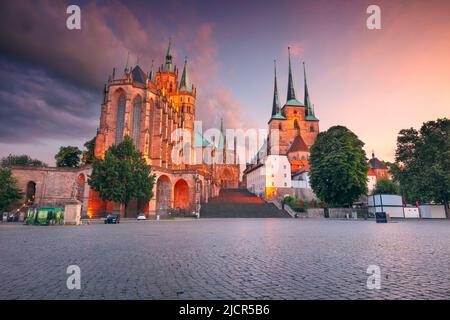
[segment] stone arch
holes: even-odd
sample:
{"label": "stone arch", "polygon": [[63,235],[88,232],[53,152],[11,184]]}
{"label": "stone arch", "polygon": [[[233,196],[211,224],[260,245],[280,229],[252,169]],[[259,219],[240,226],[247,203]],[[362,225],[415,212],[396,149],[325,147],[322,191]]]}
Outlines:
{"label": "stone arch", "polygon": [[25,193],[26,198],[25,199],[26,203],[31,205],[34,204],[35,200],[36,190],[36,184],[34,181],[30,181],[27,183],[26,190],[26,195]]}
{"label": "stone arch", "polygon": [[121,142],[122,142],[125,125],[126,100],[126,94],[124,90],[120,88],[115,91],[114,95],[116,98],[113,103],[114,103],[115,107],[114,109],[115,113],[115,143],[117,144]]}
{"label": "stone arch", "polygon": [[85,189],[86,177],[84,173],[80,173],[77,178],[76,185],[77,183],[77,190],[76,199],[81,202],[83,203],[84,201],[84,193]]}
{"label": "stone arch", "polygon": [[225,189],[227,188],[231,188],[236,187],[234,184],[234,176],[233,172],[230,168],[226,167],[221,171],[220,178],[220,186]]}
{"label": "stone arch", "polygon": [[189,186],[187,182],[183,179],[180,179],[175,183],[174,188],[174,208],[184,209],[188,209],[189,207]]}
{"label": "stone arch", "polygon": [[162,175],[158,177],[156,184],[156,211],[159,212],[165,212],[169,209],[171,208],[172,191],[171,193],[172,188],[170,178],[166,175]]}

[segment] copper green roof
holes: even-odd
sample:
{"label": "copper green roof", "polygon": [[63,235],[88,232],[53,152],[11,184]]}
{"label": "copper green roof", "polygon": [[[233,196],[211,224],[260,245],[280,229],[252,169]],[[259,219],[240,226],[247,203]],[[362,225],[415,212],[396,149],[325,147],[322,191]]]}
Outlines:
{"label": "copper green roof", "polygon": [[314,116],[316,115],[307,115],[305,119],[308,121],[319,121],[319,119]]}
{"label": "copper green roof", "polygon": [[211,146],[211,143],[205,138],[204,138],[202,134],[197,131],[195,131],[194,142],[194,146],[197,147],[207,147]]}
{"label": "copper green roof", "polygon": [[285,105],[285,106],[289,105],[290,106],[304,106],[304,104],[299,101],[295,99],[291,99],[287,101]]}
{"label": "copper green roof", "polygon": [[277,120],[286,120],[286,118],[281,114],[275,114],[277,115],[273,115],[271,118],[272,121],[272,119]]}
{"label": "copper green roof", "polygon": [[163,69],[163,71],[167,71],[172,72],[174,71],[173,62],[173,57],[171,51],[171,40],[169,40],[169,44],[166,55],[165,59],[165,63]]}
{"label": "copper green roof", "polygon": [[192,86],[190,82],[187,65],[187,59],[185,59],[185,62],[182,75],[180,82],[179,88],[181,92],[182,91],[191,92],[192,90]]}

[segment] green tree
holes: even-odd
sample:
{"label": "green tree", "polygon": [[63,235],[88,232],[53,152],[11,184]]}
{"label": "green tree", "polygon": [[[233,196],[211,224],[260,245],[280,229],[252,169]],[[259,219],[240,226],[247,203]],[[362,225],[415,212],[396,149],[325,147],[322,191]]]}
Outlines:
{"label": "green tree", "polygon": [[56,162],[56,166],[59,167],[78,167],[80,164],[82,152],[78,147],[74,146],[61,146],[58,153],[55,156]]}
{"label": "green tree", "polygon": [[400,194],[399,185],[395,182],[385,177],[383,177],[377,181],[375,188],[373,192],[375,194],[396,194],[396,195]]}
{"label": "green tree", "polygon": [[449,216],[450,186],[450,119],[444,118],[433,121],[424,122],[419,131],[413,128],[400,130],[397,140],[397,145],[395,163],[392,170],[395,180],[399,182],[402,195],[409,201],[414,202],[418,200],[422,202],[433,201],[444,204],[447,219]]}
{"label": "green tree", "polygon": [[19,188],[17,188],[15,179],[12,176],[10,168],[0,168],[0,212],[9,209],[11,205],[16,201],[21,199],[23,194]]}
{"label": "green tree", "polygon": [[369,167],[365,152],[363,149],[364,143],[351,131],[343,126],[333,126],[326,131],[319,133],[315,142],[312,147],[309,161],[311,166],[310,179],[311,185],[314,192],[323,202],[333,206],[350,206],[362,195],[367,193],[367,174]]}
{"label": "green tree", "polygon": [[153,186],[155,182],[155,176],[151,174],[151,168],[146,162],[142,155],[135,147],[131,138],[126,136],[123,141],[119,144],[111,146],[106,152],[104,159],[100,159],[96,158],[93,163],[93,168],[92,173],[88,179],[88,183],[95,191],[99,192],[100,197],[104,200],[109,200],[123,204],[125,208],[125,216],[127,215],[128,205],[131,199],[141,199],[148,202],[153,195]]}
{"label": "green tree", "polygon": [[91,138],[93,139],[87,141],[84,145],[85,149],[86,148],[83,152],[82,159],[83,164],[91,164],[94,162],[95,156],[95,149],[96,137]]}
{"label": "green tree", "polygon": [[34,167],[47,167],[47,164],[37,159],[32,159],[30,156],[26,155],[16,155],[10,154],[6,157],[3,157],[0,161],[0,166],[3,167],[19,166]]}

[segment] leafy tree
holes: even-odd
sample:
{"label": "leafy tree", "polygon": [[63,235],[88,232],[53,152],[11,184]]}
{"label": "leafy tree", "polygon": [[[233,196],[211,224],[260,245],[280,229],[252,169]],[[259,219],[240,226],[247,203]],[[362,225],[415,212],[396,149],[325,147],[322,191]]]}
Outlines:
{"label": "leafy tree", "polygon": [[17,188],[15,179],[12,176],[10,168],[0,168],[0,212],[9,208],[11,204],[16,201],[21,199],[23,194],[19,188]]}
{"label": "leafy tree", "polygon": [[310,159],[309,159],[311,167],[310,178],[311,185],[314,192],[321,200],[327,204],[334,206],[350,206],[362,195],[367,193],[367,174],[369,167],[365,152],[363,149],[364,143],[351,131],[343,126],[333,126],[326,131],[319,133],[315,142],[311,149]]}
{"label": "leafy tree", "polygon": [[34,167],[47,167],[47,164],[37,159],[32,159],[30,156],[26,155],[16,155],[10,154],[6,157],[3,157],[0,162],[0,166],[3,167],[19,166]]}
{"label": "leafy tree", "polygon": [[74,146],[61,146],[58,153],[55,156],[56,162],[56,166],[59,167],[78,167],[80,164],[82,152],[78,147]]}
{"label": "leafy tree", "polygon": [[83,151],[82,160],[84,164],[91,164],[94,162],[95,156],[95,152],[94,154],[95,148],[96,137],[91,138],[93,139],[87,141],[84,145],[84,147],[87,149]]}
{"label": "leafy tree", "polygon": [[447,219],[449,216],[450,186],[450,119],[444,118],[433,121],[424,122],[419,131],[413,128],[400,130],[397,140],[397,145],[395,163],[392,170],[395,180],[399,182],[402,195],[408,200],[414,202],[418,200],[422,202],[433,201],[444,204]]}
{"label": "leafy tree", "polygon": [[100,197],[104,200],[114,201],[123,204],[125,208],[125,215],[126,217],[129,201],[133,199],[142,199],[148,202],[153,195],[153,186],[155,182],[155,176],[151,174],[151,168],[146,162],[142,155],[135,147],[131,138],[126,136],[123,141],[119,144],[111,146],[106,152],[104,159],[100,159],[96,158],[93,163],[93,169],[88,181],[89,185],[96,191],[99,192]]}
{"label": "leafy tree", "polygon": [[400,194],[399,185],[395,182],[385,177],[383,177],[377,181],[377,183],[373,192],[375,194]]}

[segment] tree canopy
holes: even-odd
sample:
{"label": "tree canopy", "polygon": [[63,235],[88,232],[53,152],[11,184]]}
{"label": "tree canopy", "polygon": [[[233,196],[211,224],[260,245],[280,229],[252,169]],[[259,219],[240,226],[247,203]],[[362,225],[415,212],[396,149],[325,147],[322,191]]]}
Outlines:
{"label": "tree canopy", "polygon": [[94,137],[83,144],[86,149],[83,152],[82,156],[82,160],[83,164],[91,164],[94,162],[95,156],[95,152],[94,154],[95,148],[96,137]]}
{"label": "tree canopy", "polygon": [[58,167],[77,167],[80,165],[82,152],[78,147],[74,146],[61,146],[58,153],[55,155],[56,165]]}
{"label": "tree canopy", "polygon": [[17,188],[15,179],[12,176],[10,168],[0,168],[0,212],[9,209],[11,205],[16,201],[22,199],[22,194],[21,189]]}
{"label": "tree canopy", "polygon": [[32,159],[30,156],[26,155],[16,155],[10,154],[6,157],[3,157],[0,161],[0,166],[3,167],[19,166],[34,167],[47,167],[47,164],[37,159]]}
{"label": "tree canopy", "polygon": [[333,126],[326,131],[319,133],[314,144],[311,148],[311,152],[309,161],[311,166],[310,179],[311,185],[314,192],[323,202],[333,206],[350,206],[362,195],[367,193],[367,174],[369,169],[368,160],[363,149],[364,143],[351,131],[343,126]]}
{"label": "tree canopy", "polygon": [[392,171],[395,180],[399,182],[402,195],[409,201],[413,202],[417,201],[426,202],[433,201],[444,204],[447,216],[449,216],[448,202],[450,201],[450,120],[445,118],[423,123],[419,131],[413,128],[401,130],[398,136],[395,163],[392,167]]}
{"label": "tree canopy", "polygon": [[142,199],[148,202],[153,195],[153,187],[155,180],[155,176],[151,174],[151,168],[146,162],[139,151],[135,147],[131,138],[126,136],[123,141],[119,144],[111,146],[106,152],[104,159],[100,159],[96,158],[93,163],[93,169],[88,181],[89,185],[97,192],[103,200],[111,200],[125,205],[125,216],[127,213],[128,203],[133,199]]}
{"label": "tree canopy", "polygon": [[396,194],[396,195],[400,194],[399,186],[396,182],[389,179],[385,177],[378,179],[375,188],[373,192],[375,194]]}

